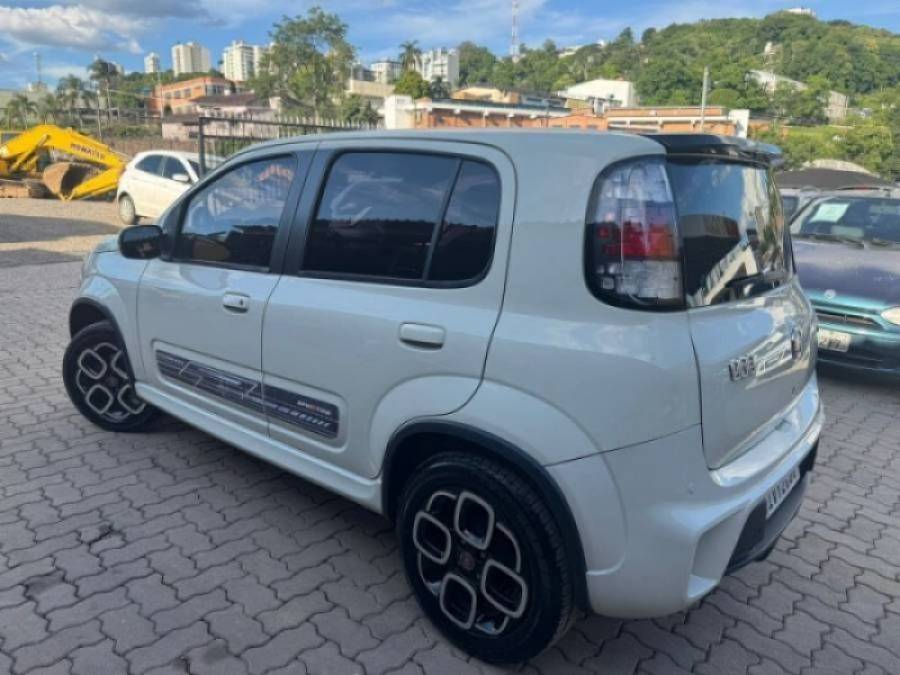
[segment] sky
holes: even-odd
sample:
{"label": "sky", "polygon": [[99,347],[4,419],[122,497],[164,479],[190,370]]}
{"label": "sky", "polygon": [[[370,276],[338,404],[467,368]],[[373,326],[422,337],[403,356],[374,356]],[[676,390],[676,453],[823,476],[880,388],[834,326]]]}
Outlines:
{"label": "sky", "polygon": [[[422,48],[453,46],[466,39],[486,45],[499,54],[509,53],[512,0],[270,0],[83,0],[74,3],[61,0],[0,0],[0,88],[20,88],[35,79],[34,51],[41,54],[45,81],[54,86],[57,79],[70,73],[85,77],[87,64],[97,55],[122,64],[128,70],[142,70],[144,53],[154,51],[161,55],[163,68],[171,68],[170,48],[174,42],[196,40],[211,50],[213,64],[220,60],[223,48],[235,39],[264,45],[273,24],[282,17],[302,14],[315,3],[340,16],[349,26],[349,38],[364,63],[382,57],[396,57],[400,42],[416,38]],[[627,25],[639,36],[643,29],[707,18],[760,16],[799,4],[785,0],[532,0],[519,0],[520,42],[535,46],[550,38],[563,47],[614,38]],[[802,4],[811,8],[824,20],[843,19],[900,32],[900,0],[804,0]]]}

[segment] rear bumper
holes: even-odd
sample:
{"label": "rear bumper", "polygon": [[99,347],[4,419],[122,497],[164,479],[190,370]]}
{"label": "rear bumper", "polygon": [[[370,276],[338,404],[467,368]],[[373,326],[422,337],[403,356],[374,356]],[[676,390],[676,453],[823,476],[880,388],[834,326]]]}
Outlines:
{"label": "rear bumper", "polygon": [[900,376],[900,333],[885,332],[841,324],[836,324],[822,321],[818,326],[823,329],[848,333],[852,336],[848,352],[819,349],[818,360],[823,364],[860,371],[881,373]]}
{"label": "rear bumper", "polygon": [[[728,465],[712,471],[706,465],[699,426],[651,442],[549,467],[570,501],[586,555],[589,604],[599,614],[627,618],[655,617],[683,610],[715,588],[724,574],[767,554],[800,506],[823,422],[815,376],[795,403],[788,420],[771,434],[779,440],[777,453],[770,437]],[[769,520],[765,519],[765,495],[798,465],[803,473],[800,481]]]}

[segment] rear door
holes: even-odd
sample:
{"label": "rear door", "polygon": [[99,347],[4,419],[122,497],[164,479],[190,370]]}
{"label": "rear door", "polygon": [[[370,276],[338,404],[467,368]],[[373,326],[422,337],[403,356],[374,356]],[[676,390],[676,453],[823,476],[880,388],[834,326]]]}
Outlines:
{"label": "rear door", "polygon": [[[190,187],[190,175],[187,167],[180,158],[173,156],[164,156],[160,173],[159,186],[156,208],[159,212],[157,216],[170,205]],[[183,178],[183,180],[176,180],[176,177]]]}
{"label": "rear door", "polygon": [[134,202],[138,216],[155,217],[159,215],[152,207],[155,190],[155,182],[161,169],[163,156],[151,153],[140,159],[128,173],[127,190]]}
{"label": "rear door", "polygon": [[449,413],[465,404],[481,381],[489,342],[501,305],[515,198],[515,173],[504,155],[490,148],[443,142],[368,142],[364,147],[347,141],[322,141],[304,191],[284,273],[270,299],[263,325],[263,361],[266,398],[272,438],[361,476],[377,476],[383,451],[391,434],[409,419]]}
{"label": "rear door", "polygon": [[149,262],[141,279],[137,306],[140,346],[147,382],[159,395],[221,417],[264,435],[268,431],[262,397],[260,342],[265,305],[278,280],[277,270],[287,241],[290,220],[308,160],[291,154],[251,157],[217,175],[199,187],[177,210],[172,249],[166,256]]}
{"label": "rear door", "polygon": [[668,156],[667,171],[678,214],[678,223],[683,243],[684,269],[683,280],[690,326],[699,371],[704,449],[709,467],[716,468],[739,456],[762,434],[771,429],[806,384],[815,365],[810,344],[813,322],[811,308],[792,272],[789,237],[785,230],[780,201],[766,166],[759,164],[688,157]]}

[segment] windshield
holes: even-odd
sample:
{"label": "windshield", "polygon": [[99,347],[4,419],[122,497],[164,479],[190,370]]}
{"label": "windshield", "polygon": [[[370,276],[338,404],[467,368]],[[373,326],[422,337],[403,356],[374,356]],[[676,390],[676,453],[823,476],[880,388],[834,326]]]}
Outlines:
{"label": "windshield", "polygon": [[791,230],[795,237],[863,241],[878,245],[893,245],[900,244],[900,199],[885,198],[833,197],[824,199],[808,208],[792,223]]}
{"label": "windshield", "polygon": [[799,198],[796,196],[792,196],[782,195],[782,200],[784,216],[785,221],[789,222],[791,218],[797,210],[799,203]]}
{"label": "windshield", "polygon": [[688,305],[694,307],[719,303],[765,291],[765,283],[754,287],[737,283],[741,280],[761,275],[784,278],[788,273],[785,252],[786,237],[780,199],[766,167],[733,162],[670,158],[668,162],[668,175],[675,199],[684,252],[684,289]]}

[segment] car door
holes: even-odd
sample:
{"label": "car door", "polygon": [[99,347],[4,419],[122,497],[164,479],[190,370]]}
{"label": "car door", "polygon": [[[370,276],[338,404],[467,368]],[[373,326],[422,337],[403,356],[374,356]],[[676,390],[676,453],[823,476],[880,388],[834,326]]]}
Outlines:
{"label": "car door", "polygon": [[126,190],[131,197],[135,205],[136,213],[141,216],[156,218],[159,214],[152,206],[156,187],[155,182],[160,171],[163,157],[158,154],[152,153],[146,155],[139,160],[127,174],[127,186]]}
{"label": "car door", "polygon": [[504,154],[487,147],[441,142],[404,143],[329,141],[321,143],[302,197],[282,278],[270,298],[263,324],[263,369],[271,437],[364,478],[379,473],[382,453],[390,435],[409,419],[450,413],[465,404],[480,383],[490,338],[500,312],[516,191],[514,171]]}
{"label": "car door", "polygon": [[158,185],[157,197],[156,201],[157,217],[190,187],[190,174],[186,164],[178,157],[169,155],[163,157]]}
{"label": "car door", "polygon": [[309,160],[293,154],[248,156],[205,180],[171,212],[174,222],[165,224],[173,239],[166,256],[150,261],[141,279],[137,304],[140,346],[148,386],[169,401],[215,415],[265,435],[267,421],[262,407],[260,339],[265,305],[278,279],[273,269],[278,266],[286,244],[290,219]]}

